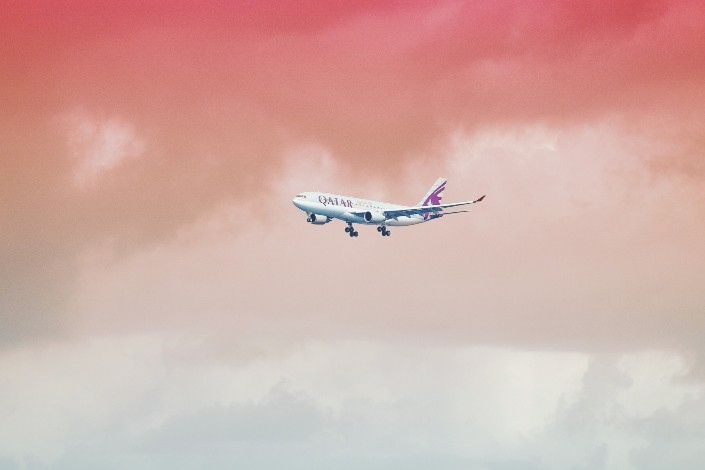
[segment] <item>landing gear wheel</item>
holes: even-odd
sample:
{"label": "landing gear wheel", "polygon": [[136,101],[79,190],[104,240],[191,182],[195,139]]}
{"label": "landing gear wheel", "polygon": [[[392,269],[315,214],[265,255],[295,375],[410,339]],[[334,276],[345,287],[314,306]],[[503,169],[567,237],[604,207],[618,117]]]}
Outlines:
{"label": "landing gear wheel", "polygon": [[358,232],[357,231],[353,231],[352,234],[352,236],[356,237],[358,236]]}
{"label": "landing gear wheel", "polygon": [[383,230],[384,230],[382,226],[378,226],[377,229],[378,232],[383,232]]}
{"label": "landing gear wheel", "polygon": [[346,227],[345,230],[346,233],[349,233],[351,231],[351,227]]}

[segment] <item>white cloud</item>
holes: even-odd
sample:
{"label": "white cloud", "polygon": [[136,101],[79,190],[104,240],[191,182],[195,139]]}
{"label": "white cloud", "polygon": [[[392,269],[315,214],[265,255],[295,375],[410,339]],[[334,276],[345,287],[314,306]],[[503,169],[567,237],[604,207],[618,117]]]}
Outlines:
{"label": "white cloud", "polygon": [[693,400],[700,406],[705,398],[705,385],[685,383],[681,380],[686,371],[682,357],[662,351],[646,351],[621,356],[613,355],[592,355],[578,392],[566,395],[557,410],[555,422],[546,427],[546,433],[535,436],[535,441],[542,454],[541,458],[546,467],[552,469],[575,468],[599,468],[623,470],[644,468],[644,456],[656,447],[666,455],[680,454],[678,460],[689,463],[678,468],[699,468],[705,461],[695,439],[684,439],[665,444],[657,431],[674,423],[687,428],[690,434],[697,430],[702,435],[705,430],[705,415],[699,413],[692,417]]}
{"label": "white cloud", "polygon": [[116,117],[106,118],[96,118],[84,110],[79,109],[65,115],[62,120],[67,134],[69,150],[75,161],[74,178],[77,185],[82,186],[90,185],[106,173],[117,167],[126,160],[139,157],[144,153],[145,147],[144,141],[138,137],[134,127],[129,123]]}

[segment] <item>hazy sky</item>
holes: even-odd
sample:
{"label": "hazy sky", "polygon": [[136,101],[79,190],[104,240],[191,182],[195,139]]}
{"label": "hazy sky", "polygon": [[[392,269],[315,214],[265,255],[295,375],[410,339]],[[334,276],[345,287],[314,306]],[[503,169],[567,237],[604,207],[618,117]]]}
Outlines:
{"label": "hazy sky", "polygon": [[[0,30],[0,469],[236,468],[355,469],[702,469],[705,465],[705,87],[705,11],[700,1],[599,1],[273,2],[9,1],[3,3]],[[298,191],[319,190],[413,205],[440,175],[449,179],[443,202],[488,197],[466,214],[415,227],[393,229],[389,239],[363,226],[357,239],[347,237],[340,222],[312,227],[290,201]]]}

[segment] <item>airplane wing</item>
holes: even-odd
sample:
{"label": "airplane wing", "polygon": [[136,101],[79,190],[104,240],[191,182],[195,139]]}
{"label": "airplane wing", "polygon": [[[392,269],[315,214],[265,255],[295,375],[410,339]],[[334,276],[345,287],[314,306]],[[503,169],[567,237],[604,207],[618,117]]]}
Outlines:
{"label": "airplane wing", "polygon": [[473,204],[481,201],[486,197],[484,196],[472,201],[436,205],[420,206],[415,206],[402,209],[384,211],[383,213],[386,219],[395,219],[401,216],[408,216],[416,214],[421,215],[429,213],[431,214],[436,213],[440,213],[444,209],[459,206]]}

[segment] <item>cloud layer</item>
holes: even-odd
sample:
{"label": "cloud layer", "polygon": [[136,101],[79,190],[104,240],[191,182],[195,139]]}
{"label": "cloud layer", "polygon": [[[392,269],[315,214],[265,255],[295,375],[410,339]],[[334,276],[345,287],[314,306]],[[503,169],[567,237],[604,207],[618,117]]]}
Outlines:
{"label": "cloud layer", "polygon": [[[90,467],[105,465],[230,468],[235,454],[243,466],[356,467],[430,466],[493,468],[658,468],[670,454],[681,468],[701,468],[702,400],[705,315],[705,203],[704,180],[705,16],[698,1],[405,2],[388,6],[366,1],[345,6],[316,1],[260,3],[142,3],[9,2],[0,32],[0,359],[3,381],[0,467]],[[472,213],[393,233],[389,240],[361,227],[359,240],[347,240],[340,225],[311,227],[289,201],[298,191],[319,189],[404,203],[415,202],[438,176],[448,177],[447,201],[489,195]],[[514,408],[518,395],[532,405]],[[315,466],[306,456],[321,455]]]}

